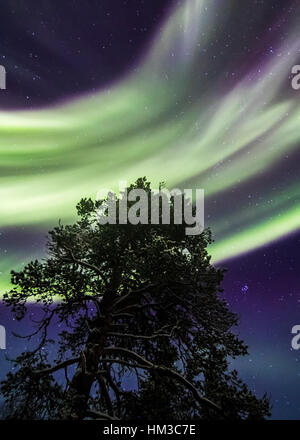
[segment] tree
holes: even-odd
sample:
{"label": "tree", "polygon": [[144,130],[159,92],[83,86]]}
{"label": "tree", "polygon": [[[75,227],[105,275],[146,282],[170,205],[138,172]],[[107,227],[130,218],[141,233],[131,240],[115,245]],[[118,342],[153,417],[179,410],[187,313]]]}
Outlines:
{"label": "tree", "polygon": [[[31,351],[27,350],[14,360],[16,372],[10,373],[0,387],[6,401],[6,417],[22,419],[82,419],[87,418],[111,420],[140,418],[195,419],[262,419],[269,415],[269,403],[267,398],[258,399],[229,367],[229,359],[247,354],[247,347],[232,333],[231,328],[237,324],[237,318],[219,297],[224,271],[215,268],[211,263],[206,248],[211,241],[211,233],[207,230],[197,236],[185,234],[185,224],[156,225],[146,224],[99,224],[97,213],[105,201],[83,199],[77,206],[79,219],[75,224],[64,226],[60,224],[49,233],[47,260],[30,262],[21,272],[12,272],[13,289],[5,295],[4,300],[19,321],[27,314],[27,302],[32,301],[40,303],[44,314],[33,334],[24,337],[29,339],[39,336],[37,347]],[[149,196],[153,193],[149,183],[143,177],[127,189],[143,188]],[[48,333],[55,320],[63,327],[56,342],[50,339]],[[174,197],[170,199],[171,220],[174,209]],[[122,197],[115,203],[118,210]],[[128,209],[133,204],[127,202]]]}

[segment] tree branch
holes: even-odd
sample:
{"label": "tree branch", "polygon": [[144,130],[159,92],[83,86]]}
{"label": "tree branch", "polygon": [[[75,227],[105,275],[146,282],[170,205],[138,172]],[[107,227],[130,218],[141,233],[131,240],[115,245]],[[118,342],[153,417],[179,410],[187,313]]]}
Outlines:
{"label": "tree branch", "polygon": [[[138,365],[134,365],[127,362],[127,366],[134,368],[140,368],[153,370],[161,372],[162,374],[166,374],[170,377],[172,377],[181,383],[187,388],[191,391],[194,397],[199,403],[209,407],[213,409],[226,418],[221,408],[217,405],[208,399],[200,395],[195,386],[179,373],[172,369],[164,366],[154,364],[136,353],[130,350],[119,347],[109,347],[104,349],[104,353],[118,354],[122,354],[140,363]],[[126,365],[123,360],[119,359],[102,359],[101,362],[112,362],[121,364]]]}
{"label": "tree branch", "polygon": [[157,287],[156,286],[155,284],[150,284],[150,285],[143,287],[143,288],[132,291],[131,291],[127,294],[116,300],[109,309],[108,311],[111,311],[124,302],[133,296],[144,292],[153,287]]}
{"label": "tree branch", "polygon": [[101,420],[105,419],[106,420],[110,420],[114,421],[121,420],[117,418],[104,413],[89,409],[88,411],[87,409],[86,415],[91,417],[95,419]]}
{"label": "tree branch", "polygon": [[53,367],[42,370],[39,370],[33,371],[33,374],[40,376],[47,375],[57,371],[68,366],[76,363],[80,361],[80,357],[76,357],[65,361],[54,366]]}
{"label": "tree branch", "polygon": [[78,259],[75,257],[73,252],[72,249],[71,249],[65,245],[62,246],[70,253],[70,254],[72,261],[78,264],[79,265],[92,270],[94,271],[103,278],[103,276],[102,272],[98,267],[94,265]]}

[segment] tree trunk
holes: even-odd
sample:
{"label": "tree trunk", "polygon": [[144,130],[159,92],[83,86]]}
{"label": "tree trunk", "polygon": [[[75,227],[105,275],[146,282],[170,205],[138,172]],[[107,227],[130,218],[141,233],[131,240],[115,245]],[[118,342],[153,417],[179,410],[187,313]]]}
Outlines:
{"label": "tree trunk", "polygon": [[65,419],[80,420],[85,418],[87,412],[89,399],[92,385],[96,379],[98,368],[99,359],[105,346],[107,332],[110,328],[111,322],[111,317],[109,316],[105,318],[104,317],[102,325],[93,329],[89,335],[85,348],[82,353],[80,362],[79,362],[75,373],[68,387],[66,399],[66,410],[62,416]]}

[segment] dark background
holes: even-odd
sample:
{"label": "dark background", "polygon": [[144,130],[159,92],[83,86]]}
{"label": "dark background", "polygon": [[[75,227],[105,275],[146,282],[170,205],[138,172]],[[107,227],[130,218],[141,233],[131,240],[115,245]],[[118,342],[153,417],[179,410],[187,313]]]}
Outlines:
{"label": "dark background", "polygon": [[[88,92],[97,90],[120,79],[136,69],[147,50],[152,39],[173,6],[182,2],[163,0],[128,0],[76,1],[72,0],[56,1],[11,0],[2,3],[0,7],[0,63],[4,64],[9,72],[7,93],[1,95],[0,108],[11,109],[44,107],[56,102]],[[228,270],[224,283],[224,295],[230,306],[240,317],[240,325],[237,331],[249,346],[250,355],[242,360],[234,361],[242,376],[260,396],[265,392],[270,395],[273,406],[273,418],[296,419],[300,417],[300,380],[299,353],[291,349],[291,327],[300,323],[299,266],[299,251],[300,235],[294,234],[289,237],[224,263]],[[293,13],[294,1],[250,1],[244,0],[243,7],[251,3],[246,32],[252,40],[274,22]],[[14,356],[24,348],[24,341],[16,340],[10,334],[11,329],[28,333],[30,325],[28,319],[20,324],[15,323],[9,311],[0,305],[0,323],[8,329],[8,351],[0,351],[0,378],[12,367],[6,359],[6,355]],[[245,42],[233,40],[231,49],[232,55],[236,61],[245,50]],[[249,64],[253,58],[266,56],[264,46],[253,45],[253,51],[249,53]],[[264,14],[256,21],[255,8],[264,8]],[[20,238],[11,234],[10,241],[20,243]],[[236,28],[240,25],[235,21],[231,25]],[[30,306],[34,314],[37,306]]]}

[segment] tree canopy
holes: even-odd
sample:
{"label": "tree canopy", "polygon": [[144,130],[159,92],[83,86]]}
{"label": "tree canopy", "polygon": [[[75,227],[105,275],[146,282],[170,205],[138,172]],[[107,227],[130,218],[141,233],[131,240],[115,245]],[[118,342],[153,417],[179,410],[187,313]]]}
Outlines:
{"label": "tree canopy", "polygon": [[[206,247],[212,241],[210,231],[206,230],[200,235],[185,235],[185,224],[156,225],[146,224],[98,224],[97,211],[103,202],[84,199],[77,205],[78,221],[71,225],[58,224],[49,234],[47,258],[41,261],[32,261],[20,272],[11,271],[13,288],[3,299],[19,321],[26,317],[28,302],[40,303],[43,314],[32,334],[18,337],[39,339],[35,349],[24,351],[13,361],[15,368],[0,385],[5,399],[5,417],[19,419],[83,419],[87,418],[108,420],[125,419],[205,419],[263,419],[269,415],[269,403],[267,397],[257,398],[239,378],[236,371],[230,369],[230,359],[247,354],[247,347],[231,330],[239,322],[220,295],[224,271],[212,266]],[[151,195],[151,186],[144,177],[128,188],[143,188]],[[48,329],[59,323],[62,329],[57,340],[51,340]],[[172,197],[169,209],[175,209]]]}

